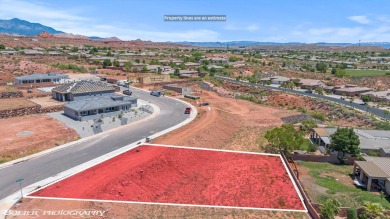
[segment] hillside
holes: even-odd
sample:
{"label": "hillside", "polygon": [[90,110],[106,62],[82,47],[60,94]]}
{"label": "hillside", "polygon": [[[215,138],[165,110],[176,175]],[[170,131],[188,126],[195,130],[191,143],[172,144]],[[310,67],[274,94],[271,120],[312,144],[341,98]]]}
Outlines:
{"label": "hillside", "polygon": [[0,33],[4,33],[14,35],[35,36],[41,33],[42,32],[46,32],[50,34],[57,34],[64,33],[64,32],[56,30],[53,28],[37,23],[31,23],[27,21],[18,19],[19,18],[12,18],[14,19],[6,20],[0,20]]}

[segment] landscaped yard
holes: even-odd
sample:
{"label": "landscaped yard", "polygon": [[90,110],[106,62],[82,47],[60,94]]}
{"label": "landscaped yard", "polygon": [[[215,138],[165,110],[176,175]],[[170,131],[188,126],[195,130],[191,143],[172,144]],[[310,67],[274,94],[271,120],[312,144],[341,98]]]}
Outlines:
{"label": "landscaped yard", "polygon": [[376,70],[358,70],[346,69],[346,75],[348,76],[355,77],[372,76],[381,76],[386,75],[386,73],[390,74],[390,71]]}
{"label": "landscaped yard", "polygon": [[353,166],[341,165],[337,165],[328,163],[306,162],[301,162],[297,165],[299,170],[299,178],[312,201],[316,203],[322,203],[331,198],[337,199],[343,207],[361,207],[364,201],[379,203],[387,209],[390,209],[390,202],[385,199],[382,199],[378,193],[369,192],[363,189],[357,188],[353,185],[353,180],[350,175],[353,171]]}

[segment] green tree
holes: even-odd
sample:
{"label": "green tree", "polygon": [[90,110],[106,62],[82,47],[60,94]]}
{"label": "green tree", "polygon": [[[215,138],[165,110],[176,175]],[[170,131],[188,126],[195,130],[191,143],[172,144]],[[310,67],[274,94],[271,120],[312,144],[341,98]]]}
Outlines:
{"label": "green tree", "polygon": [[141,70],[144,72],[146,72],[148,70],[146,65],[143,65]]}
{"label": "green tree", "polygon": [[326,73],[327,67],[326,63],[320,62],[321,63],[317,63],[316,66],[316,70],[321,72],[322,73]]}
{"label": "green tree", "polygon": [[132,62],[128,61],[124,63],[124,67],[128,72],[130,70],[132,66]]}
{"label": "green tree", "polygon": [[364,95],[362,96],[361,97],[362,101],[366,103],[371,101],[371,97],[368,95]]}
{"label": "green tree", "polygon": [[106,56],[110,57],[113,56],[111,52],[109,50],[106,54]]}
{"label": "green tree", "polygon": [[347,219],[358,219],[357,212],[356,208],[349,208],[347,212]]}
{"label": "green tree", "polygon": [[377,219],[386,218],[384,214],[384,208],[379,203],[365,202],[363,204],[363,210],[361,214],[360,213],[359,218],[364,219]]}
{"label": "green tree", "polygon": [[300,130],[306,132],[304,133],[309,133],[313,128],[317,128],[318,127],[317,123],[312,120],[308,119],[305,120],[301,123]]}
{"label": "green tree", "polygon": [[335,75],[337,77],[341,78],[345,76],[346,75],[346,71],[343,69],[337,69]]}
{"label": "green tree", "polygon": [[332,68],[331,73],[331,74],[335,75],[337,71],[337,69],[336,68]]}
{"label": "green tree", "polygon": [[109,59],[105,59],[103,62],[103,68],[106,68],[107,66],[111,66],[112,64],[110,60]]}
{"label": "green tree", "polygon": [[331,135],[330,148],[331,149],[342,153],[342,156],[340,157],[340,161],[342,164],[345,159],[345,153],[350,154],[353,156],[359,155],[360,151],[359,147],[360,143],[359,137],[354,132],[353,128],[338,128],[335,133]]}
{"label": "green tree", "polygon": [[238,61],[238,58],[235,56],[231,56],[228,58],[229,62],[234,62]]}
{"label": "green tree", "polygon": [[78,52],[79,48],[77,47],[73,47],[71,50],[71,52]]}
{"label": "green tree", "polygon": [[323,88],[319,87],[318,86],[315,90],[317,94],[318,92],[319,95],[323,95],[324,93],[324,92]]}
{"label": "green tree", "polygon": [[321,209],[320,217],[323,219],[334,219],[336,215],[337,215],[340,210],[341,205],[337,200],[333,199],[327,199],[323,205],[322,204],[320,211]]}
{"label": "green tree", "polygon": [[135,59],[136,64],[137,63],[140,63],[140,59]]}
{"label": "green tree", "polygon": [[6,47],[2,44],[0,44],[0,50],[4,50],[5,48]]}
{"label": "green tree", "polygon": [[300,149],[302,145],[303,145],[305,140],[304,136],[304,132],[295,130],[294,126],[291,124],[284,124],[280,127],[277,127],[270,130],[266,132],[265,138],[268,140],[269,144],[271,150],[275,152],[278,150],[290,151],[298,149]]}
{"label": "green tree", "polygon": [[151,60],[149,64],[152,65],[158,65],[159,64],[157,60],[153,59],[154,60]]}
{"label": "green tree", "polygon": [[182,70],[186,69],[186,67],[184,63],[181,63],[179,66],[180,69]]}
{"label": "green tree", "polygon": [[115,67],[119,67],[120,65],[120,64],[118,60],[114,60],[113,64]]}
{"label": "green tree", "polygon": [[161,74],[162,72],[161,68],[159,66],[157,69],[157,74]]}

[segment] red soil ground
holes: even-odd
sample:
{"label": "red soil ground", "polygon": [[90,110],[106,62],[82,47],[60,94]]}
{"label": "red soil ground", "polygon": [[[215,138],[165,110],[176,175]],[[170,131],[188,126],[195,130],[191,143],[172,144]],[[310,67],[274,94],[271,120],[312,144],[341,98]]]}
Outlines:
{"label": "red soil ground", "polygon": [[212,151],[147,145],[143,145],[52,185],[42,190],[35,192],[31,196],[110,200],[187,204],[265,208],[288,209],[305,209],[284,167],[280,157],[263,155]]}

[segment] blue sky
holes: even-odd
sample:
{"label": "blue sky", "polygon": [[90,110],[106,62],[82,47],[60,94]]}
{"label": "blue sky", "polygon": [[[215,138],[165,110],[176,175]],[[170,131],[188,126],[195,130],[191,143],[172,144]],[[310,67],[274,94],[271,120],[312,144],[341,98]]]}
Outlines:
{"label": "blue sky", "polygon": [[[107,37],[116,36],[124,40],[132,40],[137,39],[157,41],[229,41],[248,40],[268,42],[304,42],[308,43],[325,42],[376,42],[390,41],[390,15],[387,11],[390,7],[390,1],[366,0],[329,0],[320,2],[311,0],[269,0],[265,1],[257,0],[238,1],[234,0],[190,0],[112,0],[108,1],[72,0],[59,0],[55,1],[43,0],[0,0],[0,19],[18,18],[43,24],[65,32],[82,35]],[[227,22],[164,22],[163,15],[227,15]]]}

